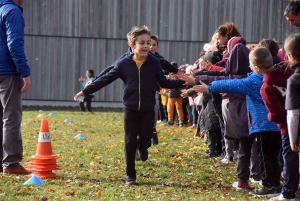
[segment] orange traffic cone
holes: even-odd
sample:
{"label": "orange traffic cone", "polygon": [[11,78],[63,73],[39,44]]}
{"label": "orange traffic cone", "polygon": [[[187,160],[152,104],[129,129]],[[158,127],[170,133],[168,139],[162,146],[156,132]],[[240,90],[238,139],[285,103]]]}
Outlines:
{"label": "orange traffic cone", "polygon": [[31,157],[31,161],[32,160],[28,166],[28,170],[33,170],[32,176],[37,176],[40,178],[55,178],[57,175],[51,171],[53,170],[58,170],[60,169],[56,162],[57,156],[53,154],[49,130],[48,121],[47,119],[42,119],[41,124],[37,147],[36,154]]}

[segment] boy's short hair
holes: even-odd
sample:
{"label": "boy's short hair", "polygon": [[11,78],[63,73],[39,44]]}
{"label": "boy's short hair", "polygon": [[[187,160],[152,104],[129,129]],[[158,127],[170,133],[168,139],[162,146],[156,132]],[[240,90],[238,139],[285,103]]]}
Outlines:
{"label": "boy's short hair", "polygon": [[211,51],[205,54],[204,61],[206,62],[208,61],[212,63],[212,64],[216,64],[218,62],[222,60],[223,56],[221,51],[217,50],[218,51]]}
{"label": "boy's short hair", "polygon": [[178,68],[178,65],[176,61],[172,61],[171,63],[174,67]]}
{"label": "boy's short hair", "polygon": [[159,41],[158,40],[158,36],[156,35],[151,35],[150,38],[151,39],[156,41],[157,42],[157,46]]}
{"label": "boy's short hair", "polygon": [[253,65],[263,69],[268,69],[272,67],[273,65],[273,61],[272,56],[270,52],[267,48],[263,47],[258,47],[256,48],[250,52],[249,57],[250,60]]}
{"label": "boy's short hair", "polygon": [[284,16],[288,15],[290,13],[293,15],[298,16],[300,12],[300,1],[291,1],[287,6],[285,9],[284,14]]}
{"label": "boy's short hair", "polygon": [[94,70],[90,69],[88,70],[87,71],[92,75],[90,76],[94,76]]}
{"label": "boy's short hair", "polygon": [[148,34],[150,37],[151,35],[150,31],[148,27],[144,25],[144,26],[140,28],[135,26],[135,27],[132,28],[130,32],[128,32],[126,37],[127,37],[128,42],[133,43],[131,44],[135,44],[136,41],[138,37],[139,36],[143,34]]}
{"label": "boy's short hair", "polygon": [[267,48],[271,53],[272,56],[277,56],[279,48],[278,42],[274,39],[265,39],[261,40],[258,44],[259,46]]}

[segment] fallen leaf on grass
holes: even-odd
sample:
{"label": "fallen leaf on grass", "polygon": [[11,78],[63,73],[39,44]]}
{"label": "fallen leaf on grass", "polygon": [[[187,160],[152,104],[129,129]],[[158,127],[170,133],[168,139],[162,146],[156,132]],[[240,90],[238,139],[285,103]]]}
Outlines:
{"label": "fallen leaf on grass", "polygon": [[100,191],[99,189],[96,194],[98,197],[101,197],[102,193],[101,189]]}
{"label": "fallen leaf on grass", "polygon": [[171,187],[167,187],[165,191],[165,193],[170,193],[172,188]]}
{"label": "fallen leaf on grass", "polygon": [[70,195],[74,195],[75,193],[73,190],[69,189],[68,189],[67,193]]}

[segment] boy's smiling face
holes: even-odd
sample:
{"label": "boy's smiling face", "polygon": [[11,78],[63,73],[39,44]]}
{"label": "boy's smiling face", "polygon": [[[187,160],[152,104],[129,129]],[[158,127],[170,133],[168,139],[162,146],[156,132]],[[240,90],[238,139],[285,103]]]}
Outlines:
{"label": "boy's smiling face", "polygon": [[141,34],[143,35],[138,36],[136,42],[135,40],[135,44],[130,44],[130,48],[131,47],[134,54],[135,59],[139,60],[143,60],[147,58],[148,53],[150,49],[150,35],[146,34]]}

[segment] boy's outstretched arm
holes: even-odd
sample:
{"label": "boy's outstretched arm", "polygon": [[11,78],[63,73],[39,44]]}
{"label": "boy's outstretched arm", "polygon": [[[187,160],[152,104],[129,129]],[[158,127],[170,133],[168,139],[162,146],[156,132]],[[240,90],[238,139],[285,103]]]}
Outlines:
{"label": "boy's outstretched arm", "polygon": [[94,80],[94,82],[93,82],[87,86],[80,92],[75,95],[76,100],[79,96],[84,96],[95,92],[99,90],[117,79],[120,77],[118,69],[118,66],[117,66],[112,69],[106,74]]}
{"label": "boy's outstretched arm", "polygon": [[221,80],[215,81],[208,85],[204,84],[206,83],[201,82],[201,85],[197,85],[192,88],[197,92],[201,92],[220,93],[230,93],[237,94],[248,95],[250,90],[247,83],[249,79],[245,78],[243,79],[239,79],[225,80]]}

